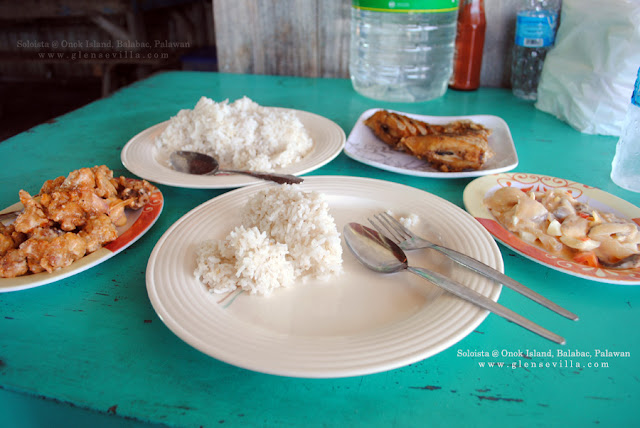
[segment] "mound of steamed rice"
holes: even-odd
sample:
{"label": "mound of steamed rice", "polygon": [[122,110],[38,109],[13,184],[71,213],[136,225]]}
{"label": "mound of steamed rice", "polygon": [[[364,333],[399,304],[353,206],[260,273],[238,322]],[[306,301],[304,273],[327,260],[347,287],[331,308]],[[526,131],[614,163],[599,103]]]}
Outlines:
{"label": "mound of steamed rice", "polygon": [[171,118],[167,127],[156,139],[156,147],[168,156],[172,151],[185,150],[208,154],[218,159],[222,169],[246,169],[258,171],[271,171],[297,162],[311,150],[313,143],[304,126],[294,112],[261,106],[246,97],[239,99],[232,103],[226,101],[218,103],[203,96],[192,110],[186,109],[179,111],[177,115]]}
{"label": "mound of steamed rice", "polygon": [[299,185],[274,185],[258,192],[251,197],[243,209],[241,220],[242,224],[231,231],[225,239],[205,241],[198,247],[196,275],[212,293],[224,293],[240,288],[253,294],[268,295],[276,288],[292,286],[296,281],[304,281],[311,278],[329,278],[342,271],[342,250],[340,236],[324,195],[313,191],[303,191]]}

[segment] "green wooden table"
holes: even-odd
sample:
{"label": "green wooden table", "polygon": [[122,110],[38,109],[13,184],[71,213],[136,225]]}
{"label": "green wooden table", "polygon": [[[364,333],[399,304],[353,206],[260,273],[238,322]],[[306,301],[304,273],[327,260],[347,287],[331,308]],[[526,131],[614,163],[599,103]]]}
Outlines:
{"label": "green wooden table", "polygon": [[[554,301],[565,303],[582,318],[577,322],[569,322],[504,288],[499,302],[565,335],[568,344],[562,349],[491,314],[472,334],[438,355],[403,368],[373,375],[336,379],[299,379],[260,374],[222,363],[194,349],[170,332],[156,315],[146,294],[145,265],[158,238],[177,220],[194,207],[225,192],[221,190],[192,190],[160,186],[165,198],[165,209],[155,226],[133,246],[99,266],[59,282],[23,291],[0,294],[0,426],[56,426],[76,417],[87,426],[145,426],[150,423],[183,426],[473,426],[631,426],[638,423],[640,396],[640,334],[640,288],[587,281],[538,265],[500,245],[506,273]],[[128,175],[119,158],[123,144],[143,129],[165,120],[183,108],[192,108],[201,95],[219,101],[247,96],[262,105],[292,108],[313,112],[335,121],[348,135],[360,114],[369,108],[382,107],[429,115],[491,114],[502,117],[510,127],[521,163],[514,171],[551,175],[593,185],[640,206],[640,195],[615,186],[608,176],[617,138],[579,134],[568,125],[514,98],[507,89],[484,89],[474,92],[448,92],[444,97],[425,103],[408,105],[377,102],[355,94],[348,80],[184,72],[171,72],[153,76],[103,99],[1,143],[0,200],[4,207],[15,202],[19,187],[36,192],[43,181],[81,167],[106,164],[118,175]],[[308,175],[342,175],[370,177],[401,183],[431,192],[461,207],[463,190],[472,179],[432,179],[402,175],[373,168],[340,154],[334,161]],[[498,359],[469,356],[479,352],[524,352],[532,349],[592,353],[601,350],[628,352],[629,357],[602,357],[534,358],[520,360],[556,363],[556,368],[494,368],[480,365]]]}

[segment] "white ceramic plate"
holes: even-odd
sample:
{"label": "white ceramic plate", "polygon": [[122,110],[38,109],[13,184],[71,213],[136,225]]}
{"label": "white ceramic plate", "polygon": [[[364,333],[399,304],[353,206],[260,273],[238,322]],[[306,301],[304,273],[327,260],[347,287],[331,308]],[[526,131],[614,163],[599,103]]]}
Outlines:
{"label": "white ceramic plate", "polygon": [[[271,183],[234,190],[208,201],[188,213],[171,226],[158,242],[150,257],[146,277],[148,294],[155,310],[163,322],[184,341],[207,355],[237,366],[260,372],[288,376],[319,378],[354,376],[392,369],[425,359],[453,345],[474,330],[487,317],[487,312],[444,292],[419,277],[403,272],[387,275],[377,274],[361,265],[343,243],[343,275],[329,281],[311,281],[275,291],[269,297],[253,296],[247,293],[210,294],[194,276],[196,247],[202,240],[223,238],[238,224],[238,214],[250,195]],[[396,215],[417,214],[422,220],[413,230],[433,238],[439,232],[441,242],[503,271],[503,263],[498,246],[484,228],[462,209],[436,196],[411,187],[379,180],[337,176],[313,176],[306,178],[301,188],[325,193],[339,232],[350,221],[365,223],[372,214],[391,208]],[[462,268],[432,252],[421,250],[408,253],[410,264],[437,269],[494,300],[500,295],[500,286]]]}
{"label": "white ceramic plate", "polygon": [[[149,203],[139,210],[125,210],[127,221],[126,225],[118,228],[118,238],[94,252],[76,261],[69,266],[50,273],[45,272],[36,274],[26,275],[14,278],[0,278],[0,292],[7,292],[27,289],[55,282],[84,271],[111,258],[131,245],[146,233],[154,224],[162,211],[164,202],[162,193],[158,190],[152,194]],[[1,212],[9,212],[23,208],[21,202],[7,208]]]}
{"label": "white ceramic plate", "polygon": [[484,199],[501,187],[510,186],[520,188],[526,191],[530,190],[543,192],[549,189],[564,189],[571,193],[574,198],[604,212],[612,212],[624,218],[632,219],[640,226],[640,208],[597,188],[564,179],[535,174],[521,173],[504,173],[478,178],[467,185],[463,195],[464,203],[467,210],[473,216],[497,239],[508,247],[531,260],[548,267],[571,275],[594,281],[616,284],[640,285],[640,269],[629,269],[621,270],[590,267],[547,252],[542,248],[524,242],[499,224],[483,203]]}
{"label": "white ceramic plate", "polygon": [[396,111],[395,112],[424,122],[436,124],[443,124],[458,120],[468,119],[481,124],[492,130],[488,142],[495,155],[488,159],[481,169],[476,171],[450,172],[442,172],[433,168],[425,161],[405,153],[394,150],[380,139],[363,122],[380,109],[371,109],[364,112],[357,121],[348,138],[344,150],[346,155],[362,163],[382,169],[406,175],[437,178],[451,178],[474,177],[512,170],[518,165],[518,159],[513,140],[507,123],[499,117],[490,115],[451,116],[428,116]]}
{"label": "white ceramic plate", "polygon": [[[170,121],[166,121],[149,128],[136,135],[126,144],[121,153],[121,161],[128,170],[140,177],[156,183],[172,186],[188,188],[221,189],[241,187],[262,181],[252,177],[237,174],[208,176],[200,176],[187,174],[176,171],[169,164],[168,156],[156,149],[155,141],[157,136],[161,134]],[[334,122],[316,114],[298,110],[280,109],[294,112],[303,124],[313,141],[313,150],[298,162],[283,168],[276,169],[276,173],[299,175],[318,169],[332,160],[341,152],[345,143],[345,134],[341,127]]]}

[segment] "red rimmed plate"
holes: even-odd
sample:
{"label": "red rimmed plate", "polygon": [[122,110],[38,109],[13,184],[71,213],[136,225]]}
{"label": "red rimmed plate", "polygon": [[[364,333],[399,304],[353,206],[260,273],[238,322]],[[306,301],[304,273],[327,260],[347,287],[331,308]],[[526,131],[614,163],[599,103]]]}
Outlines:
{"label": "red rimmed plate", "polygon": [[640,209],[626,201],[597,188],[566,179],[527,173],[502,173],[479,178],[468,184],[464,191],[463,198],[465,208],[472,215],[497,239],[503,244],[522,255],[536,262],[556,270],[575,276],[590,280],[615,284],[640,285],[640,268],[622,270],[590,267],[550,253],[539,247],[526,243],[500,225],[484,204],[483,200],[499,188],[508,186],[520,188],[526,191],[546,191],[550,189],[563,189],[569,191],[574,198],[604,212],[611,212],[640,224]]}
{"label": "red rimmed plate", "polygon": [[[76,261],[68,267],[49,273],[45,272],[13,278],[0,278],[0,292],[18,291],[51,283],[66,278],[84,271],[109,259],[122,251],[134,243],[148,231],[156,221],[163,209],[164,201],[162,193],[158,190],[152,194],[149,202],[139,210],[124,210],[128,220],[125,226],[118,228],[118,238],[96,251]],[[18,203],[2,211],[7,212],[22,208],[22,204]]]}

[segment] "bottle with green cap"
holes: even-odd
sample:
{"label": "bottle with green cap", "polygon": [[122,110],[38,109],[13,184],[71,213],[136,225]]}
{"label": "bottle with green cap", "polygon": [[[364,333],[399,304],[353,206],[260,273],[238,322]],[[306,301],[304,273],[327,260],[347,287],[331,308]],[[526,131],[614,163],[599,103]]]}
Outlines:
{"label": "bottle with green cap", "polygon": [[364,96],[378,100],[398,102],[419,102],[438,98],[446,92],[452,70],[459,0],[352,0],[350,61],[349,66],[351,80],[355,90]]}

